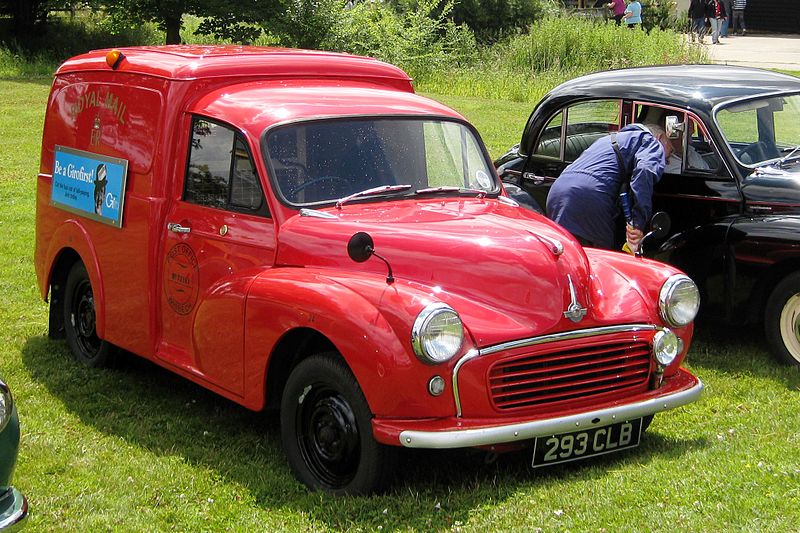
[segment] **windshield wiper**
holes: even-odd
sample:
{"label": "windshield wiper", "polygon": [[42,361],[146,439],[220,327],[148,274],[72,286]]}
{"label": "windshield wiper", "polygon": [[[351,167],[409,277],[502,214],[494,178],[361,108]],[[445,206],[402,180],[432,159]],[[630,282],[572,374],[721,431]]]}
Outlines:
{"label": "windshield wiper", "polygon": [[408,184],[402,184],[400,185],[393,185],[376,187],[357,192],[341,198],[336,201],[335,207],[340,209],[346,203],[354,199],[365,197],[381,195],[407,191],[413,187]]}
{"label": "windshield wiper", "polygon": [[780,159],[775,165],[779,168],[783,168],[785,163],[795,155],[800,149],[800,145],[796,145],[793,149],[785,149],[790,150],[788,154]]}
{"label": "windshield wiper", "polygon": [[430,187],[416,190],[414,194],[419,195],[442,193],[450,193],[455,192],[459,193],[474,194],[481,198],[486,196],[486,191],[470,188],[464,188],[453,186],[442,186],[438,187]]}

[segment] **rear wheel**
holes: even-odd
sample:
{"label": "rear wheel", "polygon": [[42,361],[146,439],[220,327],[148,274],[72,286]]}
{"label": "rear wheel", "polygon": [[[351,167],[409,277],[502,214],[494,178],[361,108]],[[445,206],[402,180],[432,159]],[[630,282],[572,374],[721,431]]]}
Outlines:
{"label": "rear wheel", "polygon": [[64,296],[64,312],[65,332],[68,345],[73,354],[78,361],[90,367],[106,367],[112,363],[114,353],[113,348],[109,343],[99,338],[96,332],[96,316],[94,294],[88,274],[83,263],[79,262],[73,265],[67,277]]}
{"label": "rear wheel", "polygon": [[372,413],[355,378],[345,364],[333,353],[314,355],[300,363],[291,373],[285,387],[281,404],[281,437],[290,465],[297,478],[313,490],[322,490],[336,494],[368,494],[384,489],[395,468],[397,449],[374,441],[371,425]]}
{"label": "rear wheel", "polygon": [[782,362],[792,365],[800,365],[800,272],[795,272],[785,278],[777,285],[768,298],[765,313],[765,333],[772,352]]}

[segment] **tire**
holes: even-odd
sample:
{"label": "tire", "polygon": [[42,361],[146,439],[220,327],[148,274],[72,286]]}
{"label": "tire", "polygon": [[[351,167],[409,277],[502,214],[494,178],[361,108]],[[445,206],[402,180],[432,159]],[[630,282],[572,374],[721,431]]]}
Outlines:
{"label": "tire", "polygon": [[96,331],[96,316],[94,299],[92,287],[85,267],[82,262],[77,262],[71,268],[66,280],[63,304],[65,334],[68,346],[76,359],[83,364],[90,367],[109,367],[113,362],[115,352],[112,345],[98,337]]}
{"label": "tire", "polygon": [[642,421],[641,432],[642,434],[648,429],[652,422],[654,417],[654,415],[649,415],[644,417],[643,417]]}
{"label": "tire", "polygon": [[765,311],[765,334],[773,355],[782,362],[791,365],[800,366],[800,271],[789,275],[778,283],[768,298]]}
{"label": "tire", "polygon": [[290,374],[283,393],[280,413],[282,442],[290,465],[297,478],[312,490],[319,490],[338,495],[344,494],[355,495],[379,492],[386,487],[395,469],[398,450],[394,447],[383,445],[373,439],[371,423],[372,414],[355,377],[336,353],[325,353],[312,356],[299,363]]}

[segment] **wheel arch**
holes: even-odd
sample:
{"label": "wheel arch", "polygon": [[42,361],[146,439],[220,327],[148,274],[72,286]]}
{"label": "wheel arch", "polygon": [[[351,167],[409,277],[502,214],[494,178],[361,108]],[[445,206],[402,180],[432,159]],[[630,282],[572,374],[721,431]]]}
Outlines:
{"label": "wheel arch", "polygon": [[356,379],[373,413],[377,416],[409,416],[413,413],[424,412],[429,416],[450,416],[455,409],[452,395],[431,396],[426,386],[434,373],[450,374],[454,361],[438,366],[422,364],[413,353],[411,343],[411,327],[416,314],[429,301],[415,288],[387,285],[383,276],[365,276],[361,274],[341,274],[337,277],[310,268],[269,270],[257,278],[251,287],[245,314],[245,382],[243,403],[252,409],[259,410],[275,405],[282,391],[286,376],[306,357],[321,352],[337,352]]}
{"label": "wheel arch", "polygon": [[50,293],[49,328],[51,338],[63,338],[64,331],[63,318],[60,311],[60,306],[63,301],[63,293],[66,280],[69,271],[76,262],[82,262],[88,273],[95,299],[96,330],[99,337],[103,339],[105,332],[105,297],[100,266],[95,249],[85,228],[76,221],[69,221],[61,226],[54,232],[47,254],[47,276],[41,286],[43,297],[46,301]]}
{"label": "wheel arch", "polygon": [[278,342],[274,348],[268,362],[266,373],[265,394],[265,408],[270,409],[279,408],[286,381],[294,368],[301,362],[312,355],[323,352],[335,352],[341,360],[346,363],[334,344],[325,335],[313,329],[304,327],[299,327],[286,333]]}
{"label": "wheel arch", "polygon": [[772,265],[761,274],[754,285],[751,292],[749,310],[747,321],[753,323],[763,323],[768,299],[777,285],[790,274],[800,271],[800,257],[792,257]]}

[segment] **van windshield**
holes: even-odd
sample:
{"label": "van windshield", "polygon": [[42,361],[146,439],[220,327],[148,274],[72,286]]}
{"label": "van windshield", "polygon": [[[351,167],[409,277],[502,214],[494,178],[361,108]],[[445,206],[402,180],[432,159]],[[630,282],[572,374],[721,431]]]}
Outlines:
{"label": "van windshield", "polygon": [[[283,199],[294,206],[329,203],[356,193],[378,187],[408,185],[407,194],[441,188],[440,193],[456,195],[465,190],[489,194],[498,193],[499,188],[481,142],[467,126],[455,121],[406,118],[349,118],[293,123],[268,132],[266,139],[266,159],[269,163],[272,180]],[[384,199],[379,195],[368,195],[363,199],[374,201]]]}

